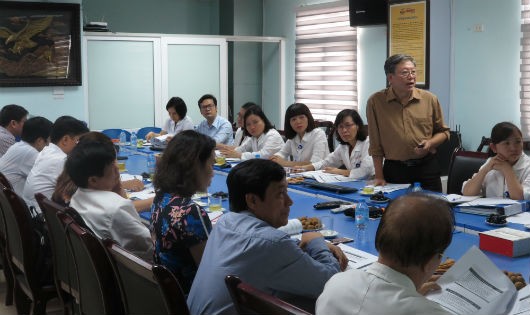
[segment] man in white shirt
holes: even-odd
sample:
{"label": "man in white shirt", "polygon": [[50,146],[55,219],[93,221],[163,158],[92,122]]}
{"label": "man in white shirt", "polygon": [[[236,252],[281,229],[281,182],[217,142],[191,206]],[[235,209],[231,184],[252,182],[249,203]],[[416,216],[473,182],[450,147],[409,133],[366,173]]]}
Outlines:
{"label": "man in white shirt", "polygon": [[22,196],[27,177],[33,166],[38,154],[48,143],[52,126],[52,122],[43,117],[33,117],[25,121],[21,136],[21,140],[10,147],[7,151],[0,159],[0,170],[10,182],[14,190],[18,195]]}
{"label": "man in white shirt", "polygon": [[28,111],[21,106],[12,104],[3,107],[0,111],[0,157],[5,154],[10,146],[12,146],[16,141],[16,137],[21,135],[24,124],[27,119]]}
{"label": "man in white shirt", "polygon": [[77,210],[89,228],[101,239],[111,238],[123,247],[147,261],[153,261],[153,243],[149,229],[142,223],[132,201],[123,197],[125,193],[121,187],[119,172],[116,161],[116,152],[113,144],[108,137],[98,132],[91,132],[80,138],[79,143],[69,154],[64,167],[71,179],[78,187],[71,199],[70,206]]}
{"label": "man in white shirt", "polygon": [[454,225],[454,217],[449,204],[436,197],[419,193],[403,195],[391,203],[385,211],[377,230],[375,244],[379,254],[378,261],[369,266],[366,271],[354,269],[333,276],[326,284],[323,292],[317,300],[316,314],[352,315],[357,314],[452,314],[433,301],[426,299],[423,295],[432,290],[441,288],[434,282],[427,282],[439,265],[444,252],[451,242]]}
{"label": "man in white shirt", "polygon": [[210,136],[218,143],[232,145],[233,143],[233,131],[231,123],[223,117],[217,115],[217,100],[212,94],[205,94],[199,99],[198,103],[201,113],[205,119],[197,127],[197,132]]}
{"label": "man in white shirt", "polygon": [[89,130],[84,122],[69,116],[60,116],[54,123],[51,132],[50,139],[51,143],[40,152],[30,173],[27,178],[23,193],[23,198],[29,206],[34,206],[39,212],[40,210],[34,196],[38,191],[50,199],[51,199],[58,177],[61,173],[64,167],[64,162],[67,156],[77,143],[80,136],[89,131]]}

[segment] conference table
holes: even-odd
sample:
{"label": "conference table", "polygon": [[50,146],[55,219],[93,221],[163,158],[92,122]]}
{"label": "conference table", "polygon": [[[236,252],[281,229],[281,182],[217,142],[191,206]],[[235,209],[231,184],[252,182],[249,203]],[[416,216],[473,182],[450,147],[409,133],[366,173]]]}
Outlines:
{"label": "conference table", "polygon": [[[378,254],[374,244],[376,232],[380,219],[370,219],[366,231],[366,239],[360,242],[356,238],[357,232],[354,218],[347,216],[342,213],[333,213],[329,210],[317,210],[313,207],[316,203],[334,200],[353,202],[365,201],[370,205],[383,207],[387,204],[374,204],[366,197],[357,192],[344,194],[318,189],[304,185],[295,185],[289,184],[288,192],[293,202],[290,213],[289,219],[299,218],[303,216],[314,217],[332,216],[334,220],[334,230],[338,232],[338,237],[347,237],[355,240],[347,245],[374,255]],[[486,224],[484,216],[462,213],[455,211],[455,229],[452,242],[443,255],[448,258],[457,260],[473,246],[479,246],[479,238],[478,233],[496,228]],[[530,255],[513,258],[485,251],[486,256],[500,269],[521,273],[525,279],[529,279],[530,271]],[[146,149],[141,150],[127,150],[119,154],[128,156],[125,161],[128,174],[141,174],[147,170],[147,155],[157,153]],[[214,176],[208,190],[209,194],[221,191],[227,193],[226,178],[230,169],[214,167]],[[339,184],[357,188],[360,192],[367,182],[362,181],[340,183]],[[404,194],[408,191],[404,189],[385,194],[392,199]],[[522,224],[508,223],[508,227],[521,230],[525,230]],[[144,222],[149,222],[150,212],[139,213]],[[229,208],[228,200],[223,200],[222,206],[227,212]],[[207,204],[207,200],[200,200]]]}

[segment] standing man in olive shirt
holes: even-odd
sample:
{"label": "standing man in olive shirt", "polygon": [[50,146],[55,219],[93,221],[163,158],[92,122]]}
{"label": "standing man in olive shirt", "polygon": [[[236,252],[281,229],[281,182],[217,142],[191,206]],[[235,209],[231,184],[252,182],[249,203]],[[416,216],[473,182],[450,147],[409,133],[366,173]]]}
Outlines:
{"label": "standing man in olive shirt", "polygon": [[444,123],[442,110],[437,97],[430,92],[416,88],[416,65],[414,59],[408,55],[398,54],[390,57],[385,62],[384,69],[389,83],[389,87],[374,94],[368,99],[366,113],[370,139],[369,152],[373,159],[375,170],[375,185],[384,185],[388,182],[393,183],[407,183],[420,182],[424,189],[441,192],[440,167],[435,156],[437,147],[449,138],[449,129]]}

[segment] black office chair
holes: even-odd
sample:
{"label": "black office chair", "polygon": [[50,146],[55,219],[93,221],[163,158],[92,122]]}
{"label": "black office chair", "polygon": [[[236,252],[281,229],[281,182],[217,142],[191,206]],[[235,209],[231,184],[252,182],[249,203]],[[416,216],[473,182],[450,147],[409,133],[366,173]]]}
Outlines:
{"label": "black office chair", "polygon": [[315,126],[324,130],[327,139],[328,145],[330,152],[334,152],[334,139],[333,135],[335,130],[333,124],[334,123],[330,121],[320,120],[316,119],[318,120],[315,120]]}
{"label": "black office chair", "polygon": [[477,172],[482,165],[484,164],[488,157],[487,153],[471,151],[465,151],[457,148],[453,153],[450,165],[447,184],[447,194],[462,194],[462,186],[463,182],[471,178],[473,174]]}
{"label": "black office chair", "polygon": [[126,315],[139,314],[189,315],[189,311],[186,303],[186,298],[177,280],[170,271],[163,266],[154,266],[129,252],[110,240],[104,240],[110,259],[113,263],[115,275],[118,280]]}
{"label": "black office chair", "polygon": [[225,276],[225,283],[231,296],[233,302],[239,315],[248,314],[264,314],[287,315],[306,315],[311,314],[274,296],[261,291],[251,286],[250,284],[242,282],[239,277],[232,275]]}

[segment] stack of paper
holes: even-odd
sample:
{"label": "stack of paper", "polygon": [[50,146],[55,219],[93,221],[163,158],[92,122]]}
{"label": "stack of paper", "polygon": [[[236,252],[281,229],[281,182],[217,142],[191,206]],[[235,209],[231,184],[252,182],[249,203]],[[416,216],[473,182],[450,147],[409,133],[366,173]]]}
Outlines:
{"label": "stack of paper", "polygon": [[517,292],[511,280],[488,259],[477,247],[474,246],[441,277],[437,281],[441,288],[439,291],[434,291],[425,297],[439,304],[448,311],[455,314],[529,314],[530,310],[530,285]]}

